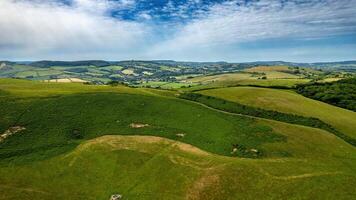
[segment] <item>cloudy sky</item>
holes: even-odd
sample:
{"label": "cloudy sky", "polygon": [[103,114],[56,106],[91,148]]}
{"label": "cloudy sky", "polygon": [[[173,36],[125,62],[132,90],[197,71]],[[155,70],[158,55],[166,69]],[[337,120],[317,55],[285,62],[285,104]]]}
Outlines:
{"label": "cloudy sky", "polygon": [[304,62],[350,60],[356,60],[356,0],[0,0],[0,60],[72,60],[95,59],[113,60],[140,59],[148,60],[157,59],[165,59],[199,61],[234,61],[238,62],[264,60],[278,60]]}

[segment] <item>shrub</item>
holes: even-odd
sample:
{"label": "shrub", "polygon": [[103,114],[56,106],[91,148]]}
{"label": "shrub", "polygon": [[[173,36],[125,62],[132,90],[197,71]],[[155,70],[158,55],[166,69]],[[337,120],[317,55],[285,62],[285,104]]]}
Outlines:
{"label": "shrub", "polygon": [[296,86],[296,91],[302,95],[310,98],[328,103],[337,106],[345,108],[351,110],[356,111],[356,78],[349,78],[351,79],[346,79],[334,82],[326,83],[319,83],[315,82],[310,84],[300,85]]}

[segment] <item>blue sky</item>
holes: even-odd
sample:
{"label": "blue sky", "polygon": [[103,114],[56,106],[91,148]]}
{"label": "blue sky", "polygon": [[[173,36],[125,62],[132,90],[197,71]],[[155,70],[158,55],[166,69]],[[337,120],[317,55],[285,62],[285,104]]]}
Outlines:
{"label": "blue sky", "polygon": [[200,61],[224,61],[239,62],[263,60],[278,60],[302,62],[336,61],[341,60],[356,60],[356,0],[217,0],[60,0],[0,0],[0,60],[40,60],[44,59],[59,60],[103,59],[108,60],[142,59],[146,60],[161,59]]}

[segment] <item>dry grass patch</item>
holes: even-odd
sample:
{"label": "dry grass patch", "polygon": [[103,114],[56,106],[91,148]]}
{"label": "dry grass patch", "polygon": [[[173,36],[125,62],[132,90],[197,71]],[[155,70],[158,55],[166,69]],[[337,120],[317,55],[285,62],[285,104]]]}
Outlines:
{"label": "dry grass patch", "polygon": [[287,67],[289,66],[259,66],[257,67],[253,67],[245,70],[245,71],[250,72],[258,72],[275,71],[289,71],[291,70]]}
{"label": "dry grass patch", "polygon": [[[112,135],[108,135],[89,140],[82,144],[77,147],[76,151],[81,151],[96,146],[103,146],[111,148],[116,150],[121,149],[126,149],[142,151],[147,147],[147,149],[151,149],[154,145],[162,146],[163,145],[172,147],[172,150],[177,150],[191,153],[197,155],[209,155],[209,153],[191,145],[168,139],[154,136],[130,136]],[[147,150],[144,151],[147,152]]]}

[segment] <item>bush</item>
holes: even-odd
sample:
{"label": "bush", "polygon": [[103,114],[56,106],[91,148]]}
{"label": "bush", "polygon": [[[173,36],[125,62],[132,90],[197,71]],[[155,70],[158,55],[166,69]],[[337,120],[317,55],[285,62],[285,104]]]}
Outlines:
{"label": "bush", "polygon": [[326,83],[319,83],[315,82],[311,84],[299,85],[296,87],[296,91],[302,95],[310,98],[328,103],[337,106],[351,110],[356,111],[356,78],[349,78],[351,79],[346,79],[334,82]]}

